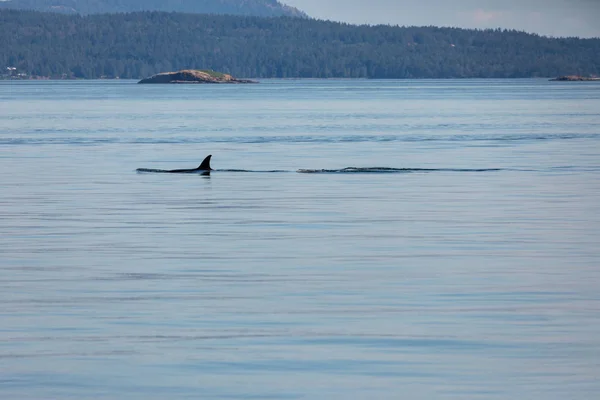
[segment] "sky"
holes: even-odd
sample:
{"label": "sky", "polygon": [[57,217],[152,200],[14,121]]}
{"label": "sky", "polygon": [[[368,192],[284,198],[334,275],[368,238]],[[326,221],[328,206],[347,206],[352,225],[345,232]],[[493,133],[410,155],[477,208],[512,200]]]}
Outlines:
{"label": "sky", "polygon": [[570,36],[587,37],[600,37],[600,0],[280,0],[280,2],[296,7],[315,18],[359,24],[387,24],[404,26],[447,26],[469,28],[498,28],[515,29],[547,36],[562,37]]}

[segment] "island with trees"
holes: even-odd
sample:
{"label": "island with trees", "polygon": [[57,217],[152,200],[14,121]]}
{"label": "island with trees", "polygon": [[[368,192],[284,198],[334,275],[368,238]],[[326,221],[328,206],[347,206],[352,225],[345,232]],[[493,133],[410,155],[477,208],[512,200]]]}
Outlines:
{"label": "island with trees", "polygon": [[571,82],[574,81],[600,81],[600,77],[587,77],[576,75],[566,75],[550,79],[550,81],[567,81]]}

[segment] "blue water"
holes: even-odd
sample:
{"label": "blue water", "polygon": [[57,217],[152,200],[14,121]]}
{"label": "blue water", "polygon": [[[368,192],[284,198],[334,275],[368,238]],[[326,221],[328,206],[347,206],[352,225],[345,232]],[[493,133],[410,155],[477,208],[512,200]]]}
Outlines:
{"label": "blue water", "polygon": [[[597,82],[566,83],[532,80],[369,81],[268,80],[256,85],[137,85],[132,81],[0,82],[0,399],[151,399],[248,398],[267,399],[597,399],[600,388],[600,86]],[[196,168],[207,154],[212,154],[212,175],[136,173],[136,168],[165,169]]]}

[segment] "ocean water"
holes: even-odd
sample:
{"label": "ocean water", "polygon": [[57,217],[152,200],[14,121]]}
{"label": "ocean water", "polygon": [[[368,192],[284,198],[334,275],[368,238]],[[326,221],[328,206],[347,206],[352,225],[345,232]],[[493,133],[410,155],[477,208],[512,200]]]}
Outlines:
{"label": "ocean water", "polygon": [[[564,83],[541,80],[458,80],[404,81],[337,80],[266,80],[256,85],[136,85],[134,81],[0,82],[0,398],[9,399],[596,399],[600,390],[600,87],[597,82]],[[213,154],[211,175],[136,173],[137,168],[165,169],[196,168],[207,154]]]}

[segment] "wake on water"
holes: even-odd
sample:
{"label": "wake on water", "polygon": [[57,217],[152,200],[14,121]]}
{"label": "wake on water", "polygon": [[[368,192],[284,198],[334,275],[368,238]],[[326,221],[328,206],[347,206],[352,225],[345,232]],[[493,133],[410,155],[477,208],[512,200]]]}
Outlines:
{"label": "wake on water", "polygon": [[[444,172],[490,172],[503,171],[507,169],[496,168],[474,169],[448,168],[402,168],[380,167],[348,167],[340,169],[299,169],[295,171],[287,170],[256,170],[234,169],[221,169],[211,170],[210,173],[219,172],[244,173],[290,173],[294,172],[306,174],[378,174],[401,173],[421,173]],[[168,173],[173,171],[157,169],[140,168],[135,171],[142,173]],[[191,170],[184,173],[192,173],[208,175],[208,171],[195,171]]]}
{"label": "wake on water", "polygon": [[437,168],[401,168],[379,167],[347,167],[342,169],[300,169],[295,172],[302,173],[402,173],[425,172],[482,172],[501,171],[502,169],[495,168],[485,169],[463,169]]}

